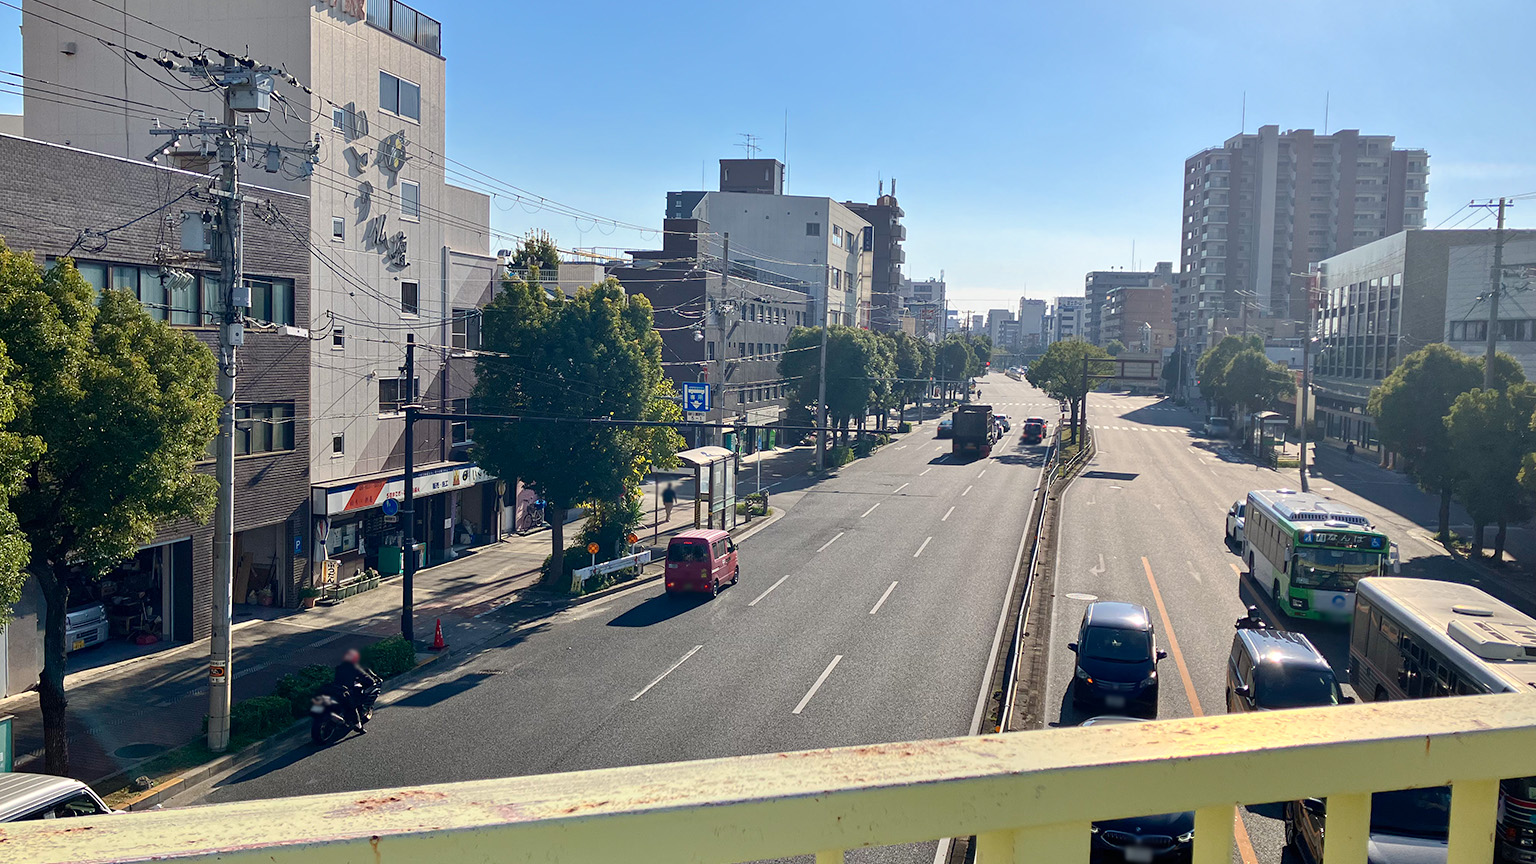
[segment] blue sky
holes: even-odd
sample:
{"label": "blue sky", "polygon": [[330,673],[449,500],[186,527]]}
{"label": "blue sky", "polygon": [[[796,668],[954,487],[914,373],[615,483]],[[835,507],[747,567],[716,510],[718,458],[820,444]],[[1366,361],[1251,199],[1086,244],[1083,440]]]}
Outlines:
{"label": "blue sky", "polygon": [[[739,132],[760,135],[765,156],[781,156],[788,110],[789,192],[870,201],[879,178],[896,176],[908,227],[907,272],[918,278],[945,272],[960,309],[1017,304],[1017,297],[1081,293],[1084,272],[1133,264],[1177,259],[1182,160],[1239,132],[1245,92],[1247,125],[1321,129],[1329,99],[1329,128],[1397,135],[1400,145],[1427,147],[1431,155],[1429,225],[1437,225],[1471,198],[1536,192],[1536,112],[1531,111],[1528,35],[1536,23],[1536,5],[1525,0],[1463,0],[1457,3],[1287,0],[1283,3],[1076,0],[1064,3],[781,2],[768,4],[568,2],[521,8],[486,0],[419,0],[418,8],[441,19],[448,70],[449,153],[453,158],[522,188],[622,222],[659,226],[667,190],[699,188],[704,164],[713,188],[716,159],[742,155]],[[657,240],[635,232],[524,210],[504,198],[492,210],[498,230],[549,229],[563,247],[650,248]],[[0,68],[20,72],[19,14],[6,8],[0,18]],[[1512,210],[1512,226],[1536,227],[1536,199]],[[0,111],[19,111],[19,99],[0,95]]]}

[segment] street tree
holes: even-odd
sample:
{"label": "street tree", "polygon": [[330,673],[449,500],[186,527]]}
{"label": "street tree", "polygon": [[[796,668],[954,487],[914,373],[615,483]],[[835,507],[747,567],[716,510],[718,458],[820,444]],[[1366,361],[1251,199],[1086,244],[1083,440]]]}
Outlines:
{"label": "street tree", "polygon": [[92,288],[66,258],[43,272],[28,256],[0,248],[0,339],[12,362],[9,379],[17,395],[9,431],[32,443],[22,485],[10,502],[29,550],[27,573],[36,579],[45,603],[43,667],[38,686],[48,773],[66,774],[69,764],[64,678],[67,664],[66,619],[73,579],[96,579],[154,538],[158,525],[177,520],[203,521],[214,506],[215,480],[194,470],[216,433],[221,403],[215,388],[216,363],[210,350],[190,334],[153,320],[132,294],[109,289],[93,302]]}
{"label": "street tree", "polygon": [[[662,386],[661,339],[654,329],[650,303],[643,295],[626,294],[613,279],[579,290],[574,298],[547,298],[538,280],[508,278],[483,313],[482,342],[491,355],[478,365],[475,398],[486,413],[583,420],[641,420],[660,416],[678,420],[676,414],[658,403],[670,397]],[[500,477],[520,479],[543,495],[551,528],[551,557],[545,581],[557,584],[564,575],[564,521],[570,509],[589,502],[620,502],[652,465],[669,465],[683,442],[678,434],[601,423],[534,421],[476,423],[474,434],[476,461]]]}
{"label": "street tree", "polygon": [[1536,449],[1536,436],[1532,430],[1532,416],[1536,409],[1536,385],[1522,382],[1509,384],[1503,389],[1474,389],[1457,397],[1444,421],[1456,467],[1457,495],[1473,521],[1472,555],[1481,558],[1486,525],[1496,525],[1493,555],[1495,561],[1501,561],[1510,521],[1526,519],[1530,513],[1528,494],[1520,481],[1521,470],[1526,456]]}
{"label": "street tree", "polygon": [[1221,378],[1220,400],[1228,404],[1240,406],[1248,410],[1258,410],[1267,408],[1280,399],[1294,394],[1296,389],[1294,377],[1286,367],[1269,360],[1261,350],[1249,347],[1235,354],[1229,361]]}
{"label": "street tree", "polygon": [[1106,353],[1112,357],[1117,357],[1127,349],[1125,345],[1120,339],[1112,339],[1105,347]]}
{"label": "street tree", "polygon": [[1407,356],[1370,395],[1367,408],[1376,421],[1377,432],[1384,448],[1401,455],[1407,472],[1425,492],[1439,496],[1437,536],[1443,540],[1449,537],[1451,501],[1457,484],[1457,462],[1451,449],[1448,430],[1444,420],[1459,395],[1478,387],[1482,380],[1481,363],[1476,359],[1442,343],[1434,343]]}
{"label": "street tree", "polygon": [[958,393],[962,385],[955,382],[963,382],[974,375],[976,367],[974,355],[964,334],[954,333],[946,337],[937,348],[938,376],[945,380],[941,390],[948,396]]}
{"label": "street tree", "polygon": [[[1052,343],[1041,357],[1030,364],[1026,371],[1026,379],[1034,386],[1055,399],[1067,401],[1070,407],[1075,437],[1084,400],[1096,382],[1091,378],[1084,382],[1084,360],[1110,358],[1105,349],[1080,339],[1070,339]],[[1090,368],[1090,372],[1099,371]]]}
{"label": "street tree", "polygon": [[906,406],[921,399],[926,390],[926,383],[934,374],[935,347],[930,343],[902,331],[898,331],[889,337],[894,346],[893,357],[895,368],[895,375],[899,380],[896,388],[898,409],[904,414]]}
{"label": "street tree", "polygon": [[1243,338],[1235,336],[1226,336],[1220,342],[1203,353],[1196,364],[1196,376],[1201,396],[1212,405],[1214,413],[1225,414],[1233,408],[1222,396],[1226,371],[1233,357],[1245,349],[1251,348],[1263,352],[1263,339],[1258,336]]}

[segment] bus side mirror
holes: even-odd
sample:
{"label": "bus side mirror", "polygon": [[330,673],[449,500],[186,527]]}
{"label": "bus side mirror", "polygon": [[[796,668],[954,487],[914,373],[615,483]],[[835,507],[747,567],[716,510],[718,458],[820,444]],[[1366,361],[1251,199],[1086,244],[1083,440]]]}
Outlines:
{"label": "bus side mirror", "polygon": [[1233,688],[1234,695],[1247,699],[1251,697],[1251,689],[1247,686],[1240,686]]}
{"label": "bus side mirror", "polygon": [[1167,652],[1163,650],[1156,650],[1156,660],[1160,661],[1167,658]]}
{"label": "bus side mirror", "polygon": [[1078,651],[1078,643],[1074,642],[1067,643],[1068,650],[1075,653]]}
{"label": "bus side mirror", "polygon": [[1345,695],[1340,697],[1339,704],[1356,704],[1356,699],[1352,696]]}

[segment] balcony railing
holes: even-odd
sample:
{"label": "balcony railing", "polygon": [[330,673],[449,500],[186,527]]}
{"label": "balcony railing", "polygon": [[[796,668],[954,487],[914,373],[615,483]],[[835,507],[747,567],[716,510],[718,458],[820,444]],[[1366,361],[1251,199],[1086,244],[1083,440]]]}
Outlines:
{"label": "balcony railing", "polygon": [[1327,864],[1365,864],[1372,792],[1450,785],[1448,864],[1488,864],[1493,858],[1499,777],[1536,775],[1536,694],[1449,698],[1027,732],[247,802],[122,815],[0,825],[5,861],[121,861],[402,862],[742,862],[814,853],[819,864],[844,861],[843,850],[975,835],[978,863],[1083,864],[1089,860],[1090,822],[1170,812],[1194,811],[1194,864],[1229,864],[1238,804],[1327,798]]}

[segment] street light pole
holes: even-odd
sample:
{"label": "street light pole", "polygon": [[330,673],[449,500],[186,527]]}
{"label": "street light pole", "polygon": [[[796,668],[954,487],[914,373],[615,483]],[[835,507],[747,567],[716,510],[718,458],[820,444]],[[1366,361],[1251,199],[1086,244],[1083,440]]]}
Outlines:
{"label": "street light pole", "polygon": [[819,473],[825,466],[827,408],[826,403],[826,383],[829,317],[830,287],[830,269],[823,276],[824,289],[823,294],[818,386],[816,446],[816,469]]}

